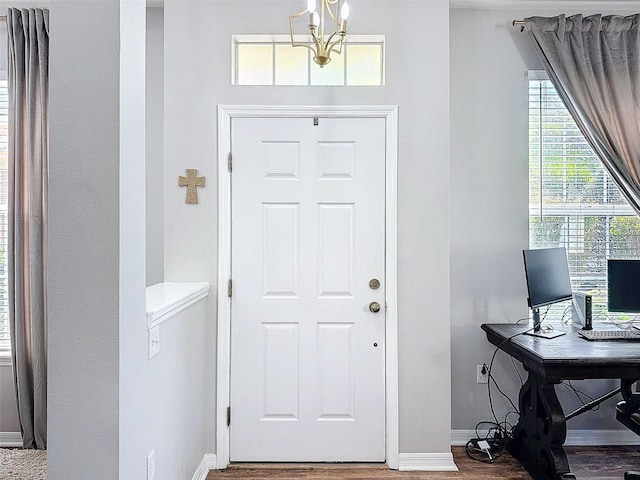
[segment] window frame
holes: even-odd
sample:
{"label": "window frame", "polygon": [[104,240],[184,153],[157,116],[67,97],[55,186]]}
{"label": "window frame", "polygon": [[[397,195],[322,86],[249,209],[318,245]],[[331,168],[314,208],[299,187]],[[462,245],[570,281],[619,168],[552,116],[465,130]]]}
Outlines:
{"label": "window frame", "polygon": [[[576,240],[584,247],[587,238],[585,226],[587,218],[599,218],[598,222],[604,222],[606,233],[605,238],[594,245],[602,244],[605,250],[592,258],[601,258],[606,266],[607,258],[622,258],[609,250],[615,245],[610,238],[612,223],[615,217],[639,217],[620,193],[621,201],[625,203],[582,203],[578,202],[552,203],[546,202],[542,192],[532,198],[531,186],[532,178],[532,164],[545,158],[544,147],[538,143],[538,157],[532,157],[532,134],[536,131],[544,139],[543,118],[535,127],[531,122],[531,83],[537,81],[550,81],[545,71],[529,71],[527,80],[528,128],[528,180],[529,188],[528,203],[529,207],[528,224],[529,248],[541,248],[545,244],[544,239],[534,243],[533,237],[537,232],[531,220],[537,218],[542,220],[551,217],[564,217],[558,244],[567,248],[573,290],[581,293],[601,292],[602,288],[597,285],[603,285],[606,291],[606,275],[599,270],[589,275],[580,274],[579,268],[590,264],[578,262],[573,266],[571,255],[580,256],[583,252],[579,248],[572,251],[571,247]],[[594,320],[607,319],[604,321],[636,320],[639,315],[610,313],[606,307],[606,299],[599,295],[599,301],[602,308],[594,312]],[[610,179],[609,174],[598,159],[599,165],[602,170],[604,181],[601,192],[594,199],[607,200],[608,184],[619,190]],[[582,219],[582,235],[571,234],[571,220]],[[549,317],[557,319],[566,314],[570,319],[570,314],[560,308],[550,308]],[[538,168],[540,185],[544,184],[542,171],[544,167],[542,162]],[[562,186],[563,190],[568,190],[567,186],[575,184],[567,181],[563,174]],[[591,291],[586,287],[581,290],[580,285],[588,285],[592,281],[594,286]],[[590,156],[597,157],[589,145]],[[623,258],[640,258],[632,254]],[[564,173],[569,164],[562,164]],[[531,201],[537,197],[538,203]],[[552,153],[545,156],[557,156]],[[563,238],[566,229],[567,237]]]}
{"label": "window frame", "polygon": [[[9,335],[9,339],[5,340],[0,339],[0,363],[6,362],[8,357],[10,363],[11,355],[11,347],[10,332]],[[6,254],[5,256],[4,274],[5,278],[4,279],[7,291],[5,292],[7,296],[6,300],[7,316],[7,322],[9,321],[8,302],[8,268]],[[9,113],[8,100],[8,84],[6,85],[7,91],[7,109],[6,113],[7,117],[7,136],[6,141],[7,155],[8,157],[8,117]],[[8,200],[7,201],[7,205],[0,204],[0,211],[5,210],[7,224],[6,226],[7,232],[4,232],[8,235]],[[8,82],[8,74],[7,70],[0,70],[0,81],[4,82]],[[8,252],[8,236],[3,240],[5,241],[5,252]],[[8,177],[8,162],[7,164],[7,179]]]}
{"label": "window frame", "polygon": [[[275,84],[275,53],[272,54],[273,73],[272,83],[255,85],[243,84],[238,83],[238,45],[246,44],[265,45],[271,45],[273,53],[276,45],[286,45],[291,46],[291,36],[282,34],[273,35],[265,34],[233,34],[231,44],[231,85],[240,87],[253,86],[264,86],[287,87],[293,86],[304,87],[324,87],[328,86],[341,87],[373,87],[384,86],[386,81],[386,64],[385,35],[347,35],[343,41],[348,51],[348,45],[381,45],[380,74],[380,83],[373,85],[351,85],[347,83],[348,75],[348,65],[345,61],[344,71],[345,83],[337,85],[317,84],[312,83],[311,74],[311,68],[315,65],[308,50],[307,62],[308,78],[307,84],[298,85],[280,84]],[[309,35],[294,35],[294,41],[301,43],[309,41]],[[346,51],[342,54],[347,55]]]}

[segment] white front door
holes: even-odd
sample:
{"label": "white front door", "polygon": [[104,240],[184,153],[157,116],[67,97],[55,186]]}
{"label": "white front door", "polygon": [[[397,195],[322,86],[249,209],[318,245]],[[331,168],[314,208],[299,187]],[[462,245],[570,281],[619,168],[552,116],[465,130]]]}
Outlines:
{"label": "white front door", "polygon": [[385,120],[381,118],[319,118],[314,126],[314,118],[233,118],[231,123],[233,160],[232,183],[232,263],[230,408],[230,461],[385,461],[385,146]]}

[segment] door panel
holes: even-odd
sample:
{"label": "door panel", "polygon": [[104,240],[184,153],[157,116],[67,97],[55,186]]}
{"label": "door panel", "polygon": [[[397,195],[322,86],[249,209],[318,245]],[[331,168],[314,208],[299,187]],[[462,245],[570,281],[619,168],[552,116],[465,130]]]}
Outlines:
{"label": "door panel", "polygon": [[[232,275],[234,286],[231,307],[231,396],[230,459],[234,461],[385,461],[385,436],[384,307],[377,314],[368,309],[373,300],[384,306],[385,130],[384,119],[320,118],[316,127],[311,118],[240,118],[232,120]],[[371,279],[379,279],[381,287],[375,290],[368,286]]]}

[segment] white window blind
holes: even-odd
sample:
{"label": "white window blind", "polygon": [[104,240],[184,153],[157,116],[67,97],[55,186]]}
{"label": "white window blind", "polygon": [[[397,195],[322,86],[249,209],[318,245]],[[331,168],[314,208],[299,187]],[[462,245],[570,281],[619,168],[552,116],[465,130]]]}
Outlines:
{"label": "white window blind", "polygon": [[[607,314],[606,259],[611,258],[640,258],[640,220],[613,183],[581,133],[549,80],[529,80],[529,224],[530,248],[566,246],[573,290],[593,295],[593,309],[595,321],[610,318],[625,320],[624,316]],[[562,315],[565,304],[549,312],[553,316]]]}
{"label": "white window blind", "polygon": [[7,264],[8,220],[8,83],[6,79],[0,79],[0,352],[10,350],[9,338],[8,293]]}

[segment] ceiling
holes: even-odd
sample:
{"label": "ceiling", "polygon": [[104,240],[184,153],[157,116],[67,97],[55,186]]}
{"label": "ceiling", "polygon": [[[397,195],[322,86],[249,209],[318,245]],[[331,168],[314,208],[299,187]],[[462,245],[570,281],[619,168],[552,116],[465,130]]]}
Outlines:
{"label": "ceiling", "polygon": [[[640,0],[449,0],[450,8],[455,9],[512,9],[521,10],[543,8],[551,8],[555,9],[570,8],[602,8],[606,6],[606,9],[611,10],[618,8],[626,9],[637,8],[640,14]],[[147,0],[147,5],[151,7],[162,7],[167,0]],[[434,1],[432,0],[408,0],[411,1]],[[386,1],[384,0],[365,0],[367,1]],[[355,2],[364,0],[351,0]],[[299,1],[304,4],[303,0]]]}

